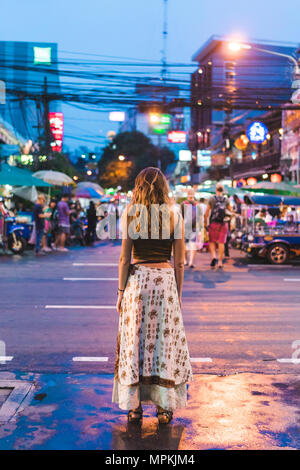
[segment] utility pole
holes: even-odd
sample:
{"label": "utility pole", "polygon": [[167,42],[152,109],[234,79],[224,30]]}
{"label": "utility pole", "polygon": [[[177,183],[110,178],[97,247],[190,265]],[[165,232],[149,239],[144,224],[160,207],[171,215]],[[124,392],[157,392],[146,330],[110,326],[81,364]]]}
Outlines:
{"label": "utility pole", "polygon": [[[163,29],[162,33],[163,39],[163,43],[161,53],[162,51],[162,58],[161,79],[164,83],[165,82],[167,77],[167,41],[168,29],[167,14],[168,0],[163,0]],[[159,133],[158,138],[158,151],[157,166],[160,170],[161,168],[161,136]],[[165,102],[165,98],[164,96],[163,103]]]}
{"label": "utility pole", "polygon": [[227,108],[225,112],[226,112],[226,116],[225,118],[223,136],[225,143],[225,151],[226,159],[230,158],[229,168],[230,172],[230,178],[232,182],[234,178],[233,163],[232,155],[230,155],[231,151],[231,129],[230,125],[231,109]]}
{"label": "utility pole", "polygon": [[159,133],[158,138],[158,153],[157,166],[160,170],[161,168],[161,136]]}
{"label": "utility pole", "polygon": [[48,158],[51,159],[52,155],[51,143],[53,139],[52,136],[50,127],[49,116],[49,101],[47,81],[47,77],[45,75],[44,80],[44,89],[42,98],[43,106],[43,126],[44,130],[45,148],[45,152]]}

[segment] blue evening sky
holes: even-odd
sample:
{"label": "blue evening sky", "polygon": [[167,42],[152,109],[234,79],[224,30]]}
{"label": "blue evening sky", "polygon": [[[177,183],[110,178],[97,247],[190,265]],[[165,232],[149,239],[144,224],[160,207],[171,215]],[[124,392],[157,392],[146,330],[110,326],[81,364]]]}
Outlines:
{"label": "blue evening sky", "polygon": [[[68,51],[99,54],[157,61],[161,59],[162,36],[163,0],[25,0],[0,0],[0,40],[8,40],[57,42],[59,47],[59,58],[72,57],[63,51]],[[282,2],[274,0],[169,0],[168,15],[168,27],[169,31],[167,53],[168,61],[177,61],[190,62],[192,54],[213,34],[230,36],[236,34],[245,38],[264,39],[283,41],[300,42],[299,19],[299,0],[286,0]],[[108,121],[108,113],[80,111],[68,106],[64,106],[66,134],[103,141],[100,137],[106,135],[107,131],[113,127]],[[65,143],[72,148],[80,145],[80,141],[66,139]],[[88,144],[93,148],[94,143]]]}

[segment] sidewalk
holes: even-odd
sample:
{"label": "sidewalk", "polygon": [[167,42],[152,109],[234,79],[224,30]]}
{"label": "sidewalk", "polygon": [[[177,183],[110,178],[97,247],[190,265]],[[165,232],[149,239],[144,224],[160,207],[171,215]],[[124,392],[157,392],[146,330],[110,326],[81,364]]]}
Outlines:
{"label": "sidewalk", "polygon": [[146,407],[142,427],[128,428],[126,414],[111,403],[112,375],[66,374],[16,374],[0,372],[0,388],[4,380],[22,380],[36,384],[29,402],[17,416],[16,420],[0,425],[0,450],[17,449],[54,450],[58,449],[105,450],[131,450],[140,449],[159,450],[172,449],[300,449],[300,439],[299,413],[300,407],[300,377],[290,375],[267,375],[246,373],[226,376],[206,375],[196,375],[189,389],[189,400],[187,409],[176,411],[174,420],[170,426],[158,428],[153,407]]}

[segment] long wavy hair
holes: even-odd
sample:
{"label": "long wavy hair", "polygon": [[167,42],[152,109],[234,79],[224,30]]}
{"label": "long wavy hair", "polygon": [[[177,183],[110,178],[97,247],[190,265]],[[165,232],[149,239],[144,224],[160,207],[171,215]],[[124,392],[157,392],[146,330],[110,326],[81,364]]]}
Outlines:
{"label": "long wavy hair", "polygon": [[[128,209],[134,205],[139,204],[143,206],[147,212],[148,219],[148,233],[151,233],[151,215],[159,218],[159,231],[161,231],[162,225],[162,213],[151,210],[152,206],[155,205],[169,207],[170,203],[169,192],[170,191],[168,183],[164,175],[160,169],[155,167],[147,167],[138,174],[136,178],[131,201],[129,205]],[[131,220],[135,217],[129,217]],[[136,216],[140,215],[138,212]]]}

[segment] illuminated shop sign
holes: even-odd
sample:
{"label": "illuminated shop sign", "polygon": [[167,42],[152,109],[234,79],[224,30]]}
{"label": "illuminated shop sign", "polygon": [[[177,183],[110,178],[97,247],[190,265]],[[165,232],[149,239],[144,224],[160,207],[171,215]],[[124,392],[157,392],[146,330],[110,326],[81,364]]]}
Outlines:
{"label": "illuminated shop sign", "polygon": [[57,112],[50,112],[49,115],[50,129],[55,140],[56,141],[51,143],[52,150],[57,152],[61,152],[62,148],[63,132],[63,126],[64,122],[63,113]]}
{"label": "illuminated shop sign", "polygon": [[197,153],[197,164],[200,168],[201,167],[207,168],[211,166],[212,159],[211,152],[210,150],[198,150]]}
{"label": "illuminated shop sign", "polygon": [[179,160],[182,161],[191,161],[192,159],[192,154],[190,150],[180,150],[179,153]]}
{"label": "illuminated shop sign", "polygon": [[186,141],[186,133],[183,131],[172,131],[168,132],[168,141],[171,143],[185,143]]}
{"label": "illuminated shop sign", "polygon": [[51,47],[34,47],[34,64],[51,64]]}
{"label": "illuminated shop sign", "polygon": [[113,111],[109,113],[109,120],[112,121],[117,122],[121,122],[125,121],[125,112],[121,111]]}
{"label": "illuminated shop sign", "polygon": [[167,134],[168,130],[170,129],[171,123],[171,115],[167,114],[151,113],[149,116],[149,123],[150,131],[155,134]]}
{"label": "illuminated shop sign", "polygon": [[268,129],[265,124],[259,121],[255,121],[248,126],[247,131],[247,136],[250,142],[260,144],[258,143],[263,143],[267,138],[268,133],[269,133]]}

